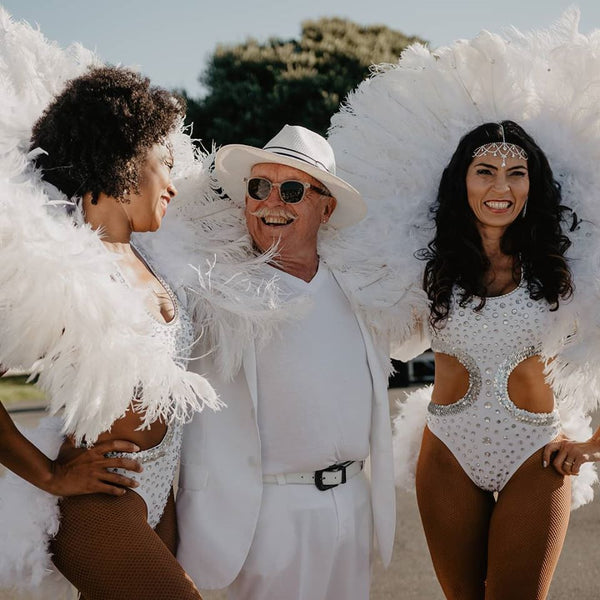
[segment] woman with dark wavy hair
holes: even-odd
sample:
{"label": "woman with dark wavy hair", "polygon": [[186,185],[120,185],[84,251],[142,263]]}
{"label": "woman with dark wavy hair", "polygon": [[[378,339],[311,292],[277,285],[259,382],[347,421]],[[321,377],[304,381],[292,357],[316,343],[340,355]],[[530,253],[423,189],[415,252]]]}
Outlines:
{"label": "woman with dark wavy hair", "polygon": [[435,380],[416,472],[417,501],[436,573],[448,598],[545,598],[560,553],[568,525],[571,494],[570,475],[576,475],[583,460],[574,449],[568,456],[561,449],[554,461],[555,468],[546,468],[551,454],[563,446],[560,421],[552,390],[545,379],[541,343],[562,305],[575,291],[565,253],[570,245],[565,218],[572,213],[561,203],[561,192],[543,152],[526,132],[513,121],[483,124],[463,137],[442,176],[434,212],[436,230],[434,240],[419,254],[426,262],[424,286],[431,303],[429,328],[435,359]]}
{"label": "woman with dark wavy hair", "polygon": [[[532,138],[518,125],[511,121],[483,124],[463,137],[442,176],[436,204],[433,209],[436,229],[436,234],[428,249],[421,252],[421,257],[427,260],[424,285],[432,304],[431,324],[435,326],[447,317],[454,284],[462,287],[461,301],[463,305],[477,295],[483,308],[486,295],[498,295],[498,290],[489,294],[488,285],[495,287],[491,280],[498,277],[499,265],[491,262],[500,260],[502,270],[510,269],[509,286],[521,282],[521,271],[531,297],[535,300],[545,299],[554,309],[558,308],[560,299],[568,299],[573,292],[570,273],[564,255],[571,243],[563,231],[566,213],[570,214],[569,209],[561,204],[560,186],[554,179],[545,155]],[[473,159],[475,151],[499,139],[509,144],[514,144],[523,149],[526,163],[523,171],[517,168],[507,172],[507,186],[516,187],[509,182],[528,183],[522,208],[514,204],[505,209],[495,208],[485,203],[480,208],[469,201],[469,185],[485,187],[496,171],[484,162],[477,168]],[[493,246],[485,233],[490,230],[480,219],[480,215],[486,215],[488,219],[496,218],[488,225],[502,229],[495,232]],[[493,158],[502,160],[501,150]],[[490,157],[489,153],[478,158]],[[511,218],[519,212],[519,218]]]}
{"label": "woman with dark wavy hair", "polygon": [[383,254],[396,271],[395,282],[404,295],[396,305],[397,332],[392,332],[393,357],[408,361],[430,346],[435,356],[435,385],[416,389],[399,403],[393,427],[396,485],[417,490],[418,503],[433,564],[446,598],[453,600],[544,600],[563,544],[570,511],[592,500],[600,449],[600,432],[590,429],[590,415],[600,404],[600,282],[600,206],[598,202],[600,142],[600,88],[588,84],[599,67],[599,37],[578,32],[578,11],[567,11],[553,28],[522,33],[515,28],[499,33],[486,31],[435,50],[416,44],[406,49],[396,64],[377,66],[332,119],[331,143],[340,158],[338,166],[363,195],[377,200],[391,227],[381,232]]}

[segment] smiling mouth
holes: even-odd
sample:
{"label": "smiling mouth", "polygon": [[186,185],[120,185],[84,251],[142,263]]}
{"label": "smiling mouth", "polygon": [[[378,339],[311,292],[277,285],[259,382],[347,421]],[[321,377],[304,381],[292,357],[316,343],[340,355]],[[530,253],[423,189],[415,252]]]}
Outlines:
{"label": "smiling mouth", "polygon": [[264,225],[274,227],[281,227],[289,225],[295,221],[296,216],[284,209],[278,210],[269,209],[265,207],[256,210],[251,213],[254,216],[258,217]]}
{"label": "smiling mouth", "polygon": [[291,218],[287,218],[275,216],[268,216],[266,217],[262,217],[261,220],[265,225],[272,226],[285,226],[291,224],[295,219]]}
{"label": "smiling mouth", "polygon": [[485,206],[493,210],[505,210],[512,206],[512,202],[508,201],[492,200],[494,201],[488,201],[484,202]]}

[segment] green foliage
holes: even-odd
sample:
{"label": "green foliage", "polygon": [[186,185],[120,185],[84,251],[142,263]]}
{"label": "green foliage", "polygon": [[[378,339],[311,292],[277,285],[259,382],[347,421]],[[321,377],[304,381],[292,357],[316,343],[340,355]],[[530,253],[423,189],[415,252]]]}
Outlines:
{"label": "green foliage", "polygon": [[27,376],[5,376],[0,379],[0,401],[7,409],[33,405],[38,406],[46,405],[43,392],[33,385],[26,382]]}
{"label": "green foliage", "polygon": [[340,18],[325,18],[302,23],[302,34],[300,40],[284,40],[273,38],[264,43],[251,39],[238,46],[218,46],[200,80],[209,91],[203,99],[186,98],[188,103],[188,122],[194,122],[194,136],[202,139],[207,146],[214,140],[217,144],[242,143],[262,147],[285,123],[302,125],[322,134],[326,133],[332,115],[349,92],[368,75],[370,66],[382,62],[396,62],[401,52],[407,45],[420,40],[414,37],[408,37],[383,25],[362,26]]}

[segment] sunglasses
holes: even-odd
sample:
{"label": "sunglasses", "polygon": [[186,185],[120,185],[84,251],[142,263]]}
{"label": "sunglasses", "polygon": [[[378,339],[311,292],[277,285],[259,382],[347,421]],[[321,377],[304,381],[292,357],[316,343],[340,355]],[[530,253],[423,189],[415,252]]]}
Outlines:
{"label": "sunglasses", "polygon": [[291,204],[295,204],[301,202],[304,198],[308,189],[312,189],[325,196],[331,196],[328,190],[313,185],[309,183],[296,180],[288,180],[277,183],[271,182],[269,179],[262,177],[245,178],[247,190],[247,195],[254,200],[259,201],[266,200],[269,196],[273,187],[278,188],[279,196],[284,203]]}

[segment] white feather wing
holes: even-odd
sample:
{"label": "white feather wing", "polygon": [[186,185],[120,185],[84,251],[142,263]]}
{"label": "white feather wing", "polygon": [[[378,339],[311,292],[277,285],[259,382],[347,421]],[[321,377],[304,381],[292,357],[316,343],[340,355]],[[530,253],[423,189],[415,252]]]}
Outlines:
{"label": "white feather wing", "polygon": [[[185,419],[206,405],[217,409],[220,404],[212,387],[200,376],[187,372],[169,356],[167,349],[151,334],[151,323],[139,291],[129,289],[111,277],[116,271],[116,258],[105,250],[97,234],[84,225],[76,226],[56,205],[67,201],[54,187],[41,182],[39,174],[31,166],[28,150],[32,126],[46,106],[67,80],[82,73],[90,65],[98,62],[93,54],[78,46],[63,50],[25,23],[16,23],[0,8],[0,144],[0,363],[29,369],[49,396],[51,412],[63,411],[65,432],[92,442],[129,408],[134,390],[143,389],[143,395],[138,404],[144,415],[144,426],[157,419]],[[180,133],[178,148],[187,146]]]}
{"label": "white feather wing", "polygon": [[[547,356],[559,355],[550,368],[550,376],[562,403],[587,410],[595,409],[600,398],[600,311],[596,310],[600,299],[600,203],[598,199],[600,180],[600,32],[583,35],[578,32],[579,11],[571,8],[551,29],[524,33],[512,28],[501,35],[483,32],[471,40],[462,40],[434,51],[417,44],[406,49],[396,65],[381,65],[349,96],[344,106],[332,119],[330,141],[334,147],[341,175],[363,193],[372,215],[375,211],[388,221],[388,229],[381,227],[380,253],[399,278],[398,287],[414,285],[422,265],[414,255],[434,237],[430,210],[436,199],[438,182],[460,138],[474,127],[485,122],[510,119],[522,124],[545,152],[562,189],[564,204],[576,210],[578,224],[568,234],[573,244],[567,255],[576,288],[575,297],[561,305],[560,327],[549,333],[544,347]],[[411,314],[404,310],[398,316],[404,324]],[[563,342],[576,326],[576,334],[567,345]]]}

